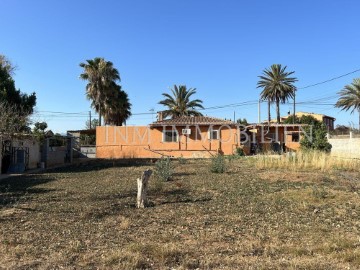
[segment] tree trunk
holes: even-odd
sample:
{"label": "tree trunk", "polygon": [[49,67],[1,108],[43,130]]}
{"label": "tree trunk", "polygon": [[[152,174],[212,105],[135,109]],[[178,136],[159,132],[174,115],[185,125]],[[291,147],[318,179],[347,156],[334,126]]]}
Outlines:
{"label": "tree trunk", "polygon": [[359,128],[358,126],[360,132],[360,107],[359,109]]}
{"label": "tree trunk", "polygon": [[102,115],[101,106],[99,106],[99,107],[99,126],[102,126],[102,116],[101,113]]}
{"label": "tree trunk", "polygon": [[271,103],[269,98],[268,100],[268,125],[270,125],[271,117]]}
{"label": "tree trunk", "polygon": [[149,170],[144,171],[141,177],[137,179],[138,192],[137,193],[137,208],[145,208],[145,207],[147,204],[147,196],[148,182],[152,173],[152,170],[149,169]]}
{"label": "tree trunk", "polygon": [[280,124],[280,102],[279,98],[276,98],[276,107],[277,119],[277,123]]}

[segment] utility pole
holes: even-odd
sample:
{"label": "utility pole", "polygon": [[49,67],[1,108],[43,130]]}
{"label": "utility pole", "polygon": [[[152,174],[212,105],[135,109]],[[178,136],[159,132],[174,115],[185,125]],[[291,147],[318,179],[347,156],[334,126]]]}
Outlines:
{"label": "utility pole", "polygon": [[259,98],[258,105],[258,124],[262,123],[261,122],[261,101]]}
{"label": "utility pole", "polygon": [[154,108],[151,108],[149,111],[151,112],[152,118],[152,122],[154,122]]}
{"label": "utility pole", "polygon": [[91,115],[91,111],[89,111],[89,126],[91,130],[92,128],[92,122]]}
{"label": "utility pole", "polygon": [[236,122],[235,115],[235,110],[234,113],[234,122]]}
{"label": "utility pole", "polygon": [[296,103],[295,102],[296,92],[296,88],[294,88],[294,92],[293,105],[293,124],[295,124],[295,120],[296,114],[295,108],[296,104],[295,106]]}

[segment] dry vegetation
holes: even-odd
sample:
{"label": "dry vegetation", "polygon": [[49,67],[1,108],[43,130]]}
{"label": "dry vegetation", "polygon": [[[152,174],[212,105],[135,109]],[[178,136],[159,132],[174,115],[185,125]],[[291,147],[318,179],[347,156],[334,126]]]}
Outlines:
{"label": "dry vegetation", "polygon": [[327,172],[333,170],[340,170],[355,171],[360,172],[360,159],[354,158],[339,157],[333,156],[327,153],[315,151],[308,151],[300,152],[302,151],[295,153],[287,153],[290,155],[260,155],[256,156],[256,167],[261,169],[268,168],[276,169],[280,168],[288,170],[297,171],[305,169],[314,169],[319,170],[323,172]]}
{"label": "dry vegetation", "polygon": [[0,182],[0,267],[14,269],[196,269],[360,269],[360,183],[358,171],[330,170],[325,173],[309,169],[296,172],[284,169],[269,170],[257,169],[255,160],[237,159],[231,161],[225,174],[210,173],[210,161],[201,160],[184,162],[175,162],[175,174],[171,180],[160,185],[152,177],[150,187],[151,208],[136,209],[136,178],[153,164],[124,164],[104,161],[88,165],[81,165],[30,175],[5,179]]}

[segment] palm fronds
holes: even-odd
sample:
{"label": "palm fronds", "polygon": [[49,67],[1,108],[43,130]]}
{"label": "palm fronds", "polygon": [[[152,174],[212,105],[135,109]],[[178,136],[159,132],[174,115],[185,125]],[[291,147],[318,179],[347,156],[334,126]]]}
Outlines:
{"label": "palm fronds", "polygon": [[172,118],[183,116],[198,116],[203,115],[196,109],[205,109],[202,105],[202,100],[198,99],[191,100],[191,98],[196,92],[196,88],[191,88],[187,89],[186,85],[174,85],[173,89],[171,89],[171,94],[165,93],[161,94],[166,98],[158,103],[167,107],[167,110],[162,111],[165,118],[170,116]]}

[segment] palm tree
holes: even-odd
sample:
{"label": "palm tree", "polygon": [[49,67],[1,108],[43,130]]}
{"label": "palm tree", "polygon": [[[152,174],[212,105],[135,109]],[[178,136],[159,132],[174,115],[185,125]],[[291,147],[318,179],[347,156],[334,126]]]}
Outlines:
{"label": "palm tree", "polygon": [[341,96],[340,97],[335,105],[335,107],[340,108],[343,110],[347,111],[351,109],[351,113],[353,113],[356,109],[359,113],[359,130],[360,128],[360,78],[357,78],[353,80],[352,84],[348,85],[347,85],[339,92],[337,93]]}
{"label": "palm tree", "polygon": [[[279,64],[273,64],[269,69],[265,69],[262,76],[259,76],[260,79],[257,84],[257,88],[261,88],[263,89],[260,95],[260,98],[269,102],[276,102],[277,123],[280,123],[280,102],[284,103],[290,98],[294,98],[296,88],[294,84],[298,79],[294,77],[289,77],[295,72],[286,72],[287,66],[283,67]],[[269,107],[269,117],[270,115],[270,105]]]}
{"label": "palm tree", "polygon": [[198,99],[190,100],[191,96],[196,93],[196,88],[191,88],[187,89],[186,85],[174,85],[174,89],[171,89],[172,95],[165,93],[161,94],[166,98],[158,103],[167,107],[168,109],[163,112],[163,117],[165,118],[169,116],[172,118],[175,118],[181,116],[199,116],[203,115],[196,109],[205,109],[202,105],[202,100]]}
{"label": "palm tree", "polygon": [[80,63],[80,67],[84,68],[84,73],[80,74],[80,78],[89,82],[86,86],[86,94],[88,99],[92,100],[92,106],[99,114],[99,124],[101,127],[101,118],[104,114],[104,101],[109,91],[111,91],[112,84],[118,80],[120,81],[120,77],[119,73],[117,69],[113,67],[113,63],[102,58],[97,57],[91,60],[86,60],[86,63]]}
{"label": "palm tree", "polygon": [[124,123],[126,123],[126,121],[131,115],[131,104],[128,97],[127,93],[121,89],[121,86],[114,83],[113,86],[113,90],[109,96],[107,96],[105,103],[105,112],[104,119],[106,124],[120,126]]}

